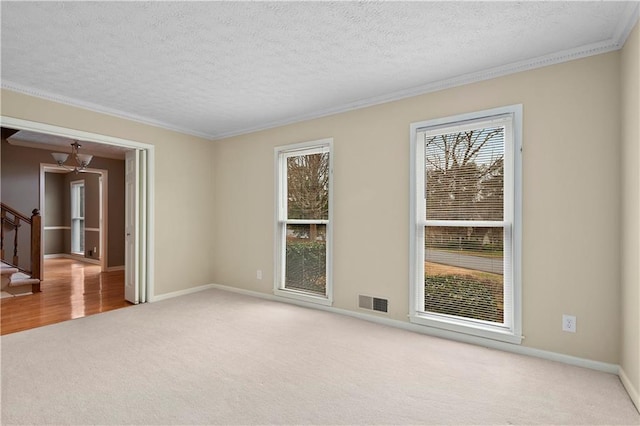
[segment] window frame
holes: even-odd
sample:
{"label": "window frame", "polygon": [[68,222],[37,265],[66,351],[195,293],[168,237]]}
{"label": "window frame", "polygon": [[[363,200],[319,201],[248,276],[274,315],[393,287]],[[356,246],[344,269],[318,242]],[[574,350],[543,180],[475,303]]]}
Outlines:
{"label": "window frame", "polygon": [[[327,138],[318,140],[274,147],[275,173],[275,231],[274,282],[273,289],[274,295],[327,306],[331,306],[333,302],[332,258],[333,220],[333,138]],[[288,224],[326,224],[326,287],[325,296],[306,291],[285,288],[286,254],[286,229]],[[329,152],[329,183],[328,206],[328,219],[287,219],[287,158],[304,154],[312,154]]]}
{"label": "window frame", "polygon": [[[521,245],[522,223],[522,104],[513,105],[412,123],[410,127],[410,281],[409,319],[412,323],[435,328],[446,334],[453,333],[452,337],[460,333],[516,344],[520,344],[522,339]],[[505,325],[500,325],[484,321],[424,312],[424,290],[425,226],[437,226],[446,222],[450,227],[452,223],[458,223],[462,226],[469,226],[469,222],[476,226],[495,226],[498,221],[448,221],[426,220],[425,193],[425,153],[424,144],[417,138],[418,132],[452,133],[465,128],[477,128],[485,126],[493,120],[506,116],[510,117],[511,131],[505,133],[505,184],[504,188],[505,208],[503,220],[505,235],[510,231],[511,237],[508,242],[505,237],[505,274],[510,274],[510,289],[506,288],[507,282],[506,278],[504,291],[509,297],[510,306],[505,308]],[[507,265],[506,250],[510,251],[511,264]]]}
{"label": "window frame", "polygon": [[[85,212],[85,200],[86,194],[84,194],[85,188],[85,180],[76,180],[70,182],[70,230],[70,253],[85,256],[85,247],[83,235],[76,235],[80,232],[84,233]],[[83,195],[81,198],[79,193],[82,188]],[[82,216],[79,215],[80,211],[84,213]],[[76,247],[76,243],[81,247]],[[74,249],[79,248],[79,250]]]}

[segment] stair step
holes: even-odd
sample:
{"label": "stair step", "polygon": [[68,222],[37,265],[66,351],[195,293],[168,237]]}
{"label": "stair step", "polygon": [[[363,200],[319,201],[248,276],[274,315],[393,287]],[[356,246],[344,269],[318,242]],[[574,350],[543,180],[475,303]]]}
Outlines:
{"label": "stair step", "polygon": [[33,278],[29,275],[25,273],[21,272],[17,272],[17,273],[12,274],[11,279],[13,281],[20,280],[31,279]]}
{"label": "stair step", "polygon": [[30,286],[34,284],[38,284],[40,280],[32,277],[24,273],[18,271],[18,269],[4,263],[1,263],[2,281],[2,289],[4,290],[10,287],[16,288],[14,287]]}
{"label": "stair step", "polygon": [[31,278],[23,278],[19,279],[13,279],[8,283],[8,287],[16,287],[28,285],[30,286],[34,284],[38,284],[40,281],[39,279]]}
{"label": "stair step", "polygon": [[5,299],[3,298],[8,298],[33,294],[31,290],[27,287],[19,287],[17,288],[7,288],[1,291],[0,294],[0,298]]}
{"label": "stair step", "polygon": [[4,263],[2,263],[1,266],[0,273],[3,275],[11,275],[18,272],[20,271],[16,268],[11,266]]}

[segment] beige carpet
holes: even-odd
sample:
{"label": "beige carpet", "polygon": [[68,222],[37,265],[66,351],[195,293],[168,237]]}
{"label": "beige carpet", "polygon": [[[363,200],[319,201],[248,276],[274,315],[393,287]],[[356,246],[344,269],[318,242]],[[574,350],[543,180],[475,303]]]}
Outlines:
{"label": "beige carpet", "polygon": [[178,298],[119,310],[2,337],[2,424],[363,424],[640,424],[640,417],[616,376],[571,366],[430,337],[335,314],[288,305],[217,290],[210,290]]}

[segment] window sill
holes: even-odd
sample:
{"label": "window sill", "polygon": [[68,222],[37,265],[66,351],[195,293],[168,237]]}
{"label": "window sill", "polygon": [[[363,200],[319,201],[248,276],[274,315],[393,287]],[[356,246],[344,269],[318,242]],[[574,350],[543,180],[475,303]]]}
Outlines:
{"label": "window sill", "polygon": [[410,322],[417,324],[442,330],[446,333],[457,334],[463,334],[475,336],[482,338],[500,341],[513,344],[521,344],[522,338],[521,334],[508,329],[479,323],[475,323],[446,318],[436,317],[428,314],[418,313],[410,315]]}

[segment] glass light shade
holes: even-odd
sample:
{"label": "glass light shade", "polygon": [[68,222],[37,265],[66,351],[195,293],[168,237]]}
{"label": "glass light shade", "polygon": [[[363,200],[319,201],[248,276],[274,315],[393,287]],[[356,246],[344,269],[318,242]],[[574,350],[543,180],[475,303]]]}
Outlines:
{"label": "glass light shade", "polygon": [[77,158],[80,164],[84,167],[85,167],[89,164],[92,159],[92,155],[84,154],[77,154]]}
{"label": "glass light shade", "polygon": [[58,164],[60,164],[64,163],[67,159],[69,155],[64,153],[52,153],[51,155]]}

